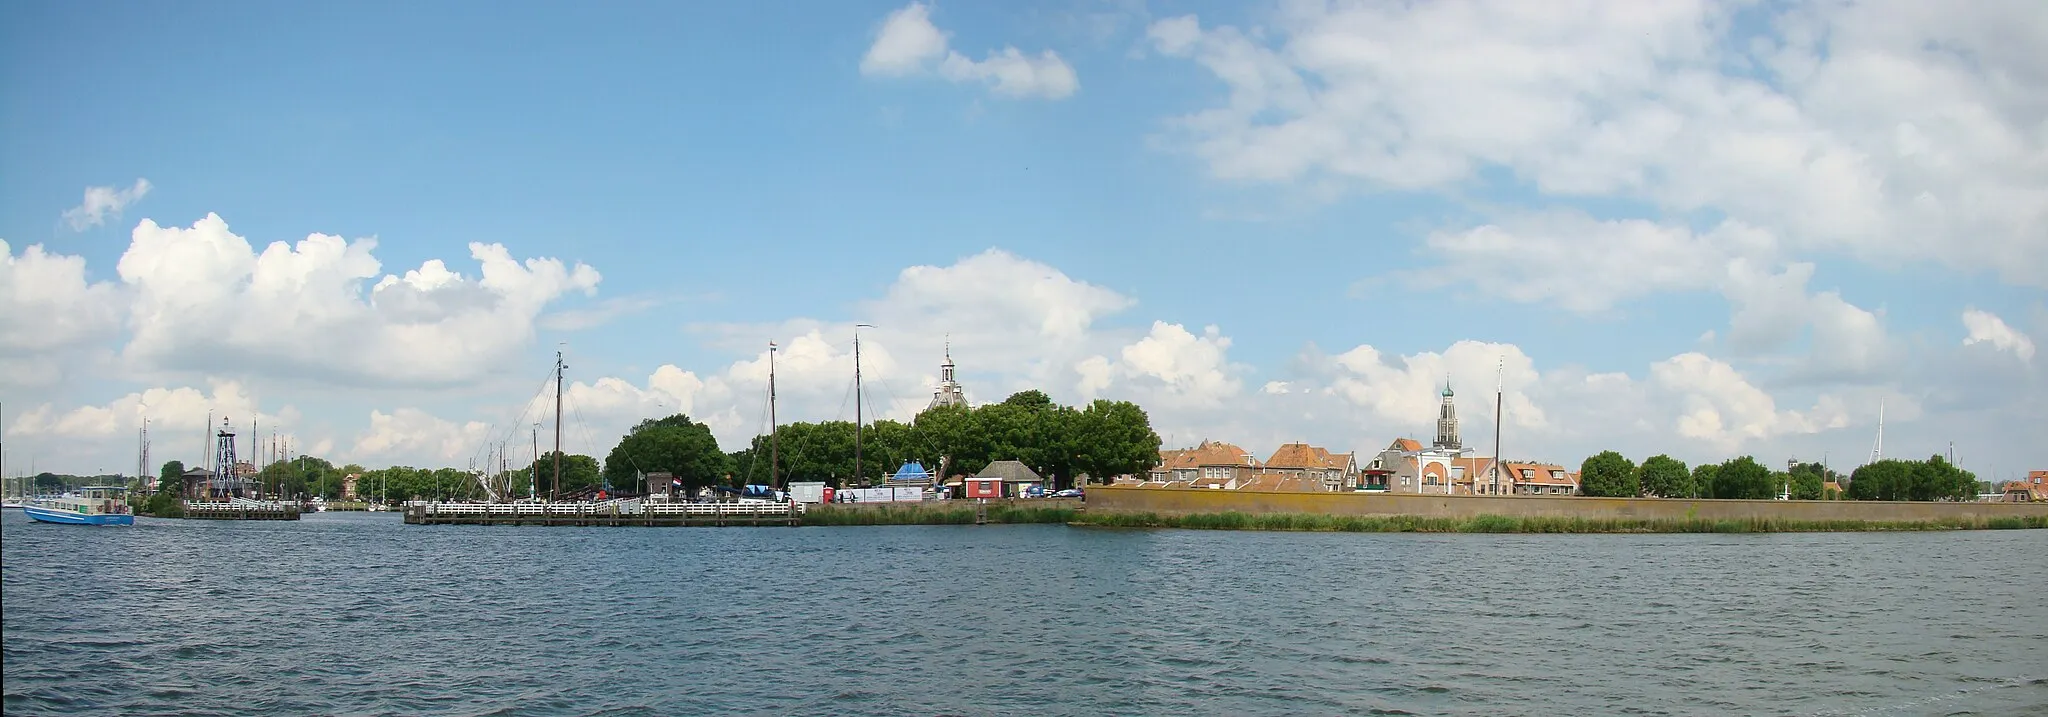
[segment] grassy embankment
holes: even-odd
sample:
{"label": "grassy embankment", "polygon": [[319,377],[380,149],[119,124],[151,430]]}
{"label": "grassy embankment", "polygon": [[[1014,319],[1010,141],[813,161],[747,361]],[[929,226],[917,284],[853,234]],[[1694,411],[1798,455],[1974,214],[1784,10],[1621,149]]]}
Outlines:
{"label": "grassy embankment", "polygon": [[[976,508],[971,505],[954,506],[946,505],[906,504],[845,508],[826,506],[812,506],[803,516],[803,526],[894,525],[973,525],[976,521]],[[987,507],[988,523],[1024,524],[1029,523],[1071,523],[1079,513],[1071,508],[1057,507],[991,505]]]}
{"label": "grassy embankment", "polygon": [[1484,515],[1467,518],[1442,518],[1411,516],[1336,516],[1321,514],[1251,514],[1235,512],[1164,515],[1150,513],[1091,512],[1074,515],[1071,524],[1102,527],[1171,528],[1231,530],[1351,532],[1512,533],[1739,533],[1905,531],[2048,528],[2048,516],[1952,519],[1932,521],[1888,522],[1866,521],[1809,521],[1770,519],[1730,520],[1683,519],[1626,519],[1562,517],[1512,517]]}

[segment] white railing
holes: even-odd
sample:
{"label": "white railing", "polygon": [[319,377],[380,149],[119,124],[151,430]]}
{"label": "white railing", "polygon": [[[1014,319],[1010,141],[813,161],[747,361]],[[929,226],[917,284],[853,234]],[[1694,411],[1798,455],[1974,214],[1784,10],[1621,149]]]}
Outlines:
{"label": "white railing", "polygon": [[296,510],[297,506],[289,503],[273,501],[259,501],[247,499],[236,499],[229,502],[186,502],[185,511],[189,513],[206,513],[210,512],[229,513],[238,513],[254,511],[267,511],[284,512]]}
{"label": "white railing", "polygon": [[509,504],[469,503],[427,503],[419,506],[428,515],[473,516],[570,516],[593,517],[673,516],[702,517],[785,517],[803,514],[803,504],[767,503],[640,504],[636,503],[531,503]]}

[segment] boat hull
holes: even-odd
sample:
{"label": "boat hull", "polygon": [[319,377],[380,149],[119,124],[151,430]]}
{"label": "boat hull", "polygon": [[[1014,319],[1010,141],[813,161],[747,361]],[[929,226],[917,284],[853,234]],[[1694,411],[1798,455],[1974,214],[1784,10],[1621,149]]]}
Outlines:
{"label": "boat hull", "polygon": [[134,517],[128,514],[100,514],[90,515],[64,511],[58,511],[31,505],[22,508],[26,516],[37,521],[56,524],[81,525],[133,525]]}

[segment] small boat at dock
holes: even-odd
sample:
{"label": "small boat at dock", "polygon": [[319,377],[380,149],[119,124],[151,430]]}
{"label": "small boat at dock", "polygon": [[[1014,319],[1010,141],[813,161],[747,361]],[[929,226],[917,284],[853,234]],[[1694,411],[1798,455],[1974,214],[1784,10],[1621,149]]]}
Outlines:
{"label": "small boat at dock", "polygon": [[22,508],[26,516],[39,522],[75,525],[133,525],[134,517],[124,498],[125,488],[117,486],[100,486],[81,489],[80,494],[36,499],[27,502]]}

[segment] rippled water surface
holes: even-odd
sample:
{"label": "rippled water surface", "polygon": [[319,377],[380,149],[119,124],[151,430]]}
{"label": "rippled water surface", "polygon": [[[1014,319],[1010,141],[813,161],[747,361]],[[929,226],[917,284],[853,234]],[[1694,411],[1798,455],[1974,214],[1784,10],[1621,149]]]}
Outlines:
{"label": "rippled water surface", "polygon": [[1046,526],[700,529],[407,527],[393,514],[318,514],[296,523],[141,520],[131,528],[45,527],[7,510],[0,561],[5,713],[12,714],[1074,714],[2048,714],[2048,531],[1714,536],[1384,535],[1101,530]]}

